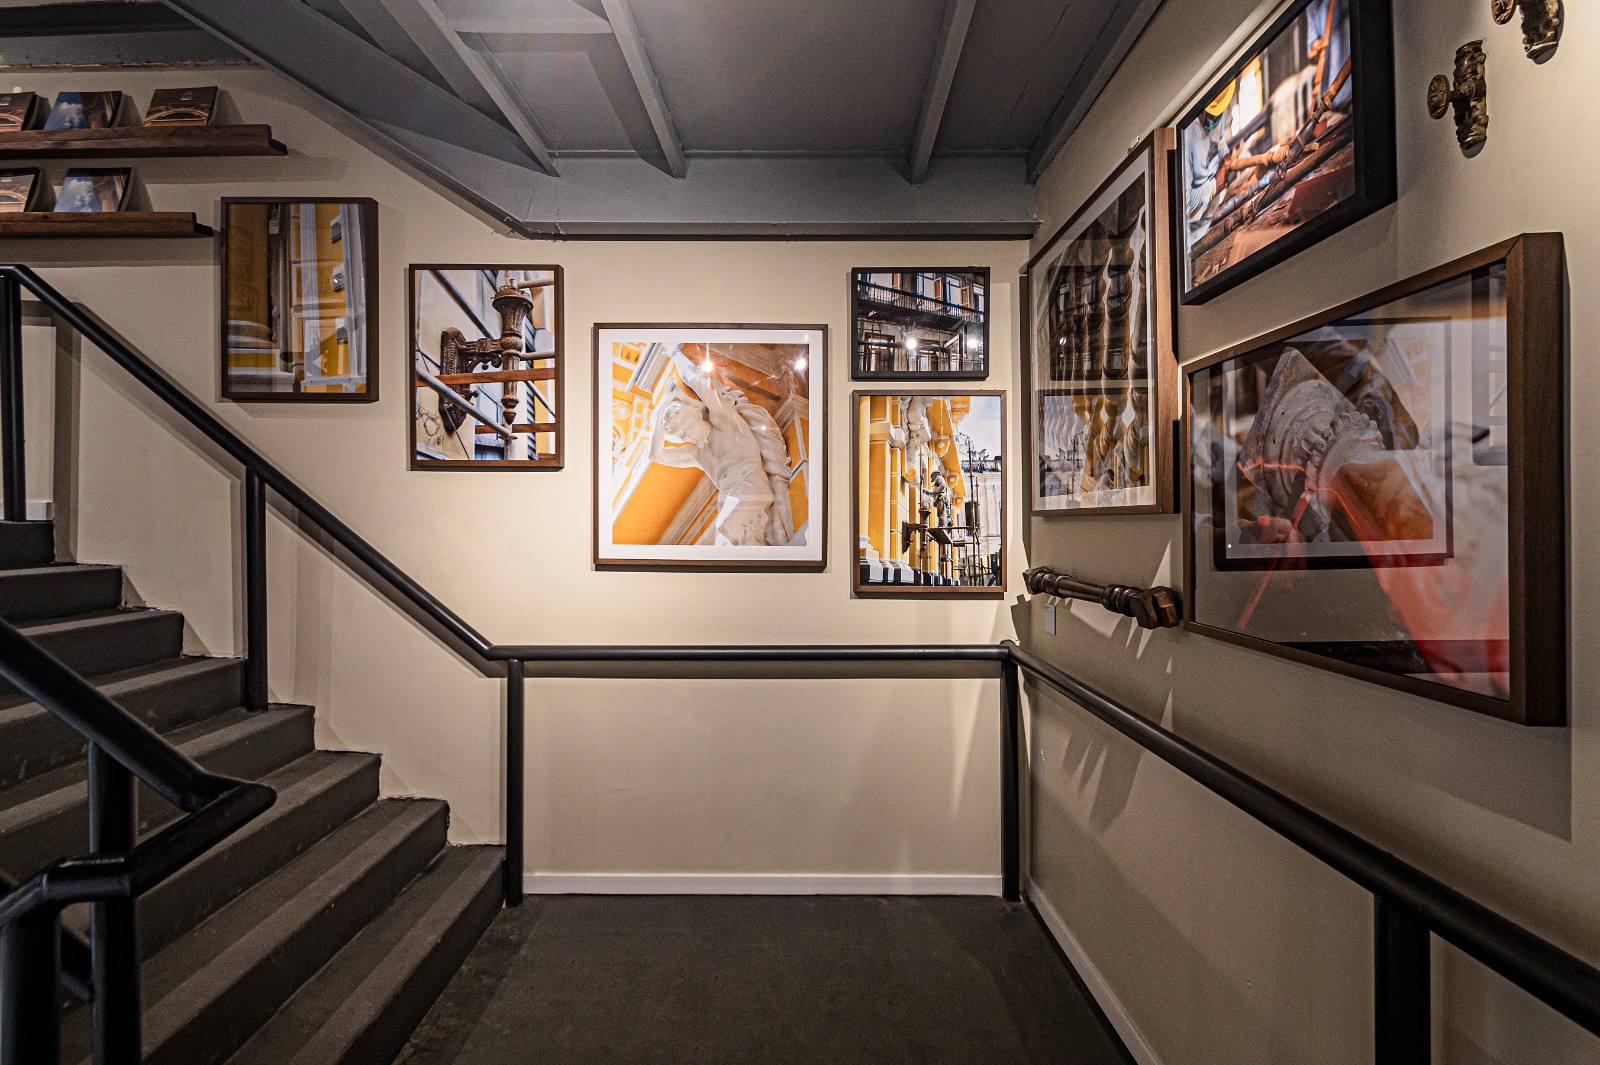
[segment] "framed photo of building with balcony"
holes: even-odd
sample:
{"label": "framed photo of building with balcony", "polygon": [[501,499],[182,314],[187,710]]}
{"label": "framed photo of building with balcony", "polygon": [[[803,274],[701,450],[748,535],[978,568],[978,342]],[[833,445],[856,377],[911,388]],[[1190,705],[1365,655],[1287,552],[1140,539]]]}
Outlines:
{"label": "framed photo of building with balcony", "polygon": [[378,399],[377,351],[377,204],[369,198],[223,199],[222,286],[223,318],[221,396],[233,401],[372,402]]}
{"label": "framed photo of building with balcony", "polygon": [[551,265],[414,265],[408,270],[410,361],[410,468],[415,470],[504,468],[557,469],[562,468],[565,411],[563,389],[563,299],[561,267]]}
{"label": "framed photo of building with balcony", "polygon": [[852,350],[851,375],[853,380],[920,381],[985,380],[988,375],[988,306],[990,271],[986,268],[885,267],[852,270]]}
{"label": "framed photo of building with balcony", "polygon": [[1004,395],[998,391],[904,393],[857,391],[852,396],[853,591],[858,595],[1004,595],[1006,572],[1006,427]]}
{"label": "framed photo of building with balcony", "polygon": [[1148,136],[1026,265],[1024,280],[1024,365],[1028,408],[1027,447],[1032,513],[1039,516],[1169,513],[1176,509],[1172,456],[1178,377],[1173,341],[1169,183],[1173,132],[1162,128]]}
{"label": "framed photo of building with balcony", "polygon": [[597,566],[679,568],[820,570],[826,567],[826,449],[827,327],[822,325],[596,325],[595,330],[595,561]]}

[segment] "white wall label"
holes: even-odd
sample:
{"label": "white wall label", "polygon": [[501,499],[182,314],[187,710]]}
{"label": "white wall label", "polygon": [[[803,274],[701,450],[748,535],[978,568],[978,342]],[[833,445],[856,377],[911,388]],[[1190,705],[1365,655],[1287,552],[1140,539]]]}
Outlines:
{"label": "white wall label", "polygon": [[1056,602],[1052,599],[1045,604],[1044,611],[1044,630],[1047,635],[1052,635],[1056,634]]}

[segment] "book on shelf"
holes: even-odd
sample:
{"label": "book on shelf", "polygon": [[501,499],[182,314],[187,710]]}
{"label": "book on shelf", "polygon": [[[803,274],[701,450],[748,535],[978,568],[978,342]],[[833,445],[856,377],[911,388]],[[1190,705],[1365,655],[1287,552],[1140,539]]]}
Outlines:
{"label": "book on shelf", "polygon": [[42,179],[40,170],[36,168],[0,171],[0,214],[8,214],[44,210],[43,200],[46,184]]}
{"label": "book on shelf", "polygon": [[85,213],[113,213],[123,209],[132,174],[129,168],[71,168],[67,172],[54,208],[58,212]]}
{"label": "book on shelf", "polygon": [[64,92],[58,95],[43,127],[47,130],[68,130],[108,128],[114,125],[124,95],[119,91],[102,92]]}
{"label": "book on shelf", "polygon": [[204,126],[210,124],[214,115],[218,90],[216,86],[164,89],[154,92],[144,120],[144,126]]}
{"label": "book on shelf", "polygon": [[15,132],[36,128],[39,124],[43,108],[41,98],[33,92],[0,93],[0,134]]}

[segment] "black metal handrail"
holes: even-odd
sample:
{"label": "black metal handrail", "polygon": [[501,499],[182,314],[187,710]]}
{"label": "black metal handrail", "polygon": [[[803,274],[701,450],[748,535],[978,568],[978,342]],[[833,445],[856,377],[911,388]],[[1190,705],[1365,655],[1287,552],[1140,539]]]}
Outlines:
{"label": "black metal handrail", "polygon": [[[19,284],[23,285],[245,467],[246,643],[250,691],[266,699],[264,488],[269,487],[484,663],[505,662],[507,727],[505,748],[507,849],[506,898],[513,904],[521,898],[525,668],[527,663],[621,664],[807,663],[812,664],[995,663],[1001,680],[1002,890],[1007,899],[1020,897],[1021,673],[1025,671],[1375,895],[1376,1061],[1379,1065],[1427,1065],[1430,1059],[1431,1009],[1428,936],[1434,932],[1592,1032],[1600,1035],[1600,970],[1487,908],[1140,715],[1008,640],[996,645],[871,646],[599,646],[493,645],[119,340],[23,266],[0,266],[0,461],[5,473],[5,516],[16,521],[23,514]],[[63,885],[75,884],[90,872],[70,863],[54,871]]]}

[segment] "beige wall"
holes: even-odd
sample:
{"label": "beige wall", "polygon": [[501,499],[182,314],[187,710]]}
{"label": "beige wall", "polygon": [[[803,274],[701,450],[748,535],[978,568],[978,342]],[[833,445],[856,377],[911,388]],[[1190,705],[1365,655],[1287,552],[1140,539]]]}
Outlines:
{"label": "beige wall", "polygon": [[[504,236],[336,129],[322,107],[271,73],[218,73],[244,121],[268,121],[292,152],[285,160],[137,161],[154,206],[216,217],[222,195],[366,195],[380,202],[381,402],[368,406],[241,405],[217,401],[218,266],[212,242],[20,244],[0,254],[39,264],[45,277],[98,314],[398,564],[495,641],[543,643],[994,642],[1013,633],[1006,603],[850,599],[847,328],[848,269],[865,264],[988,264],[994,269],[994,382],[1014,379],[1015,280],[1027,250],[1024,243],[533,242]],[[534,680],[529,684],[528,870],[567,873],[782,873],[993,877],[998,875],[998,682],[910,677],[855,685],[839,680]],[[597,572],[592,568],[591,328],[595,321],[829,323],[829,570],[813,574]],[[501,682],[481,677],[280,518],[271,521],[272,689],[276,699],[316,703],[321,744],[382,752],[386,792],[448,798],[457,842],[501,839]],[[566,275],[567,465],[564,471],[408,472],[404,268],[411,262],[561,263]],[[57,501],[81,504],[62,523],[78,558],[125,562],[142,599],[188,612],[192,649],[227,654],[235,644],[236,485],[231,465],[214,461],[104,357],[89,349],[66,411],[76,454],[59,456]],[[39,76],[27,88],[128,89],[142,105],[155,87],[197,78],[194,73]],[[48,328],[29,331],[35,365],[52,362]],[[1012,542],[1014,588],[1023,555]]]}
{"label": "beige wall", "polygon": [[[1265,1065],[1370,1062],[1370,898],[1216,798],[1052,697],[1035,701],[1034,886],[1069,928],[1154,1056],[1167,1065]],[[1144,634],[1093,609],[1079,608],[1046,637],[1037,612],[1024,619],[1029,645],[1098,686],[1592,961],[1600,961],[1600,714],[1595,707],[1600,665],[1584,652],[1573,655],[1572,728],[1534,732],[1191,634]],[[1571,288],[1572,646],[1587,649],[1600,634],[1592,609],[1600,577],[1585,531],[1600,515],[1589,460],[1600,446],[1600,328],[1591,309],[1600,296],[1600,217],[1591,176],[1600,160],[1593,112],[1573,96],[1600,62],[1600,23],[1574,5],[1558,53],[1540,67],[1523,57],[1517,28],[1494,26],[1486,1],[1395,3],[1400,202],[1210,303],[1181,313],[1180,356],[1187,361],[1526,230],[1564,231]],[[1046,234],[1067,217],[1206,66],[1238,26],[1256,11],[1256,0],[1168,0],[1038,189]],[[1600,1044],[1452,949],[1435,946],[1436,998],[1442,1002],[1435,1059],[1457,1065],[1600,1061]],[[1181,582],[1180,517],[1032,520],[1031,559],[1099,579]],[[1427,118],[1424,92],[1431,75],[1450,69],[1457,44],[1486,38],[1491,126],[1482,154],[1464,159],[1448,125]]]}

